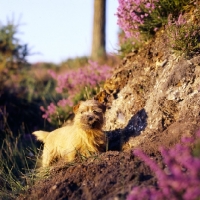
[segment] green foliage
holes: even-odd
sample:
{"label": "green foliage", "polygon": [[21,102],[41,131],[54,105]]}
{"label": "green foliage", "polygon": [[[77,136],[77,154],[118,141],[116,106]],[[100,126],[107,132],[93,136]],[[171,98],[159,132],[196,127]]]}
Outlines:
{"label": "green foliage", "polygon": [[137,52],[141,46],[141,45],[142,44],[137,41],[133,42],[134,39],[127,39],[122,43],[121,43],[119,51],[118,49],[121,58],[125,57],[127,55],[132,52]]}
{"label": "green foliage", "polygon": [[[28,54],[27,45],[21,45],[19,39],[15,38],[18,33],[18,26],[10,24],[4,26],[0,26],[0,55],[2,59],[0,59],[0,109],[5,111],[7,115],[7,120],[15,137],[18,136],[18,132],[23,123],[25,126],[25,132],[28,133],[34,129],[32,128],[44,128],[45,124],[41,116],[40,106],[46,104],[54,100],[60,100],[60,95],[53,92],[55,88],[55,81],[51,77],[47,75],[47,66],[45,65],[36,66],[31,66],[26,63],[26,57]],[[2,123],[3,119],[2,115],[0,113],[0,134],[1,132],[0,138],[5,140],[5,132],[2,133],[2,130],[4,130],[4,123]],[[54,65],[49,63],[48,67],[55,69],[57,67]],[[49,129],[52,127],[50,125]],[[46,124],[48,125],[48,121]]]}
{"label": "green foliage", "polygon": [[190,0],[160,0],[154,5],[156,6],[154,10],[144,19],[144,24],[141,26],[139,28],[145,39],[150,39],[148,38],[155,34],[156,30],[165,25],[166,23],[167,25],[168,17],[171,14],[174,18],[178,17],[179,13],[184,11],[185,10],[185,6],[189,4],[190,2]]}
{"label": "green foliage", "polygon": [[[167,31],[169,44],[172,49],[174,49],[177,54],[184,54],[185,57],[190,57],[194,55],[195,54],[200,52],[200,28],[199,23],[200,21],[197,23],[191,19],[187,20],[182,14],[180,14],[177,20],[170,18],[169,19],[168,26],[167,24],[166,29]],[[200,8],[198,8],[194,14],[194,19],[199,19],[200,15]]]}
{"label": "green foliage", "polygon": [[144,20],[144,24],[139,27],[140,30],[143,35],[144,38],[147,39],[153,35],[154,35],[156,30],[163,26],[167,24],[168,20],[168,16],[171,15],[175,18],[179,17],[179,13],[184,11],[187,7],[186,6],[192,1],[190,0],[160,0],[155,4],[155,8]]}
{"label": "green foliage", "polygon": [[22,44],[18,38],[17,39],[18,29],[19,25],[15,25],[12,21],[8,21],[8,25],[4,25],[0,24],[0,78],[1,76],[0,83],[0,92],[2,91],[5,86],[5,84],[9,81],[7,80],[13,81],[13,77],[16,78],[15,76],[19,74],[20,74],[20,70],[23,68],[27,68],[29,66],[27,62],[26,61],[26,56],[29,55],[28,45],[26,44]]}
{"label": "green foliage", "polygon": [[27,44],[21,44],[19,40],[16,36],[18,32],[18,25],[14,25],[14,23],[9,21],[7,25],[1,25],[0,23],[0,72],[5,68],[9,68],[13,69],[18,67],[19,64],[26,62],[26,57],[29,53],[28,46]]}
{"label": "green foliage", "polygon": [[3,141],[1,145],[0,156],[0,199],[15,199],[18,194],[26,190],[30,186],[34,183],[35,178],[33,173],[37,163],[37,158],[33,155],[36,155],[37,150],[31,138],[27,136],[23,138],[21,134],[17,137],[14,137],[11,130],[7,126],[6,133],[6,137]]}
{"label": "green foliage", "polygon": [[52,100],[53,99],[57,99],[59,98],[57,94],[53,92],[55,88],[56,84],[54,80],[47,74],[46,75],[46,76],[41,78],[37,78],[35,74],[33,74],[31,70],[23,69],[25,70],[21,70],[21,75],[22,77],[20,82],[19,85],[20,88],[24,88],[24,93],[23,97],[30,102],[41,99],[46,102],[48,102]]}
{"label": "green foliage", "polygon": [[75,95],[73,99],[75,103],[75,106],[79,101],[84,100],[91,99],[93,97],[100,91],[100,85],[98,85],[94,87],[85,86],[87,87],[81,89],[80,92]]}
{"label": "green foliage", "polygon": [[26,57],[28,53],[27,45],[22,45],[17,37],[19,27],[10,23],[8,25],[0,26],[0,148],[0,199],[16,199],[17,195],[25,190],[32,185],[35,179],[35,170],[38,159],[33,155],[37,155],[37,150],[36,145],[31,134],[35,129],[42,129],[51,130],[52,126],[47,122],[42,119],[40,107],[41,105],[48,104],[55,99],[60,100],[60,95],[52,92],[55,90],[55,81],[47,74],[47,68],[51,67],[52,69],[56,69],[57,66],[52,64],[39,66],[30,66],[26,61]]}
{"label": "green foliage", "polygon": [[61,69],[63,66],[66,70],[66,68],[71,69],[76,69],[86,65],[88,62],[88,57],[84,56],[82,57],[78,57],[71,59],[73,58],[70,58],[65,61],[61,63]]}
{"label": "green foliage", "polygon": [[71,119],[73,116],[72,111],[72,107],[67,105],[64,107],[56,107],[56,108],[55,112],[51,115],[50,122],[50,123],[56,127],[60,127],[67,121],[71,120]]}
{"label": "green foliage", "polygon": [[199,157],[200,159],[200,138],[197,138],[197,141],[195,141],[194,147],[192,152],[195,157]]}

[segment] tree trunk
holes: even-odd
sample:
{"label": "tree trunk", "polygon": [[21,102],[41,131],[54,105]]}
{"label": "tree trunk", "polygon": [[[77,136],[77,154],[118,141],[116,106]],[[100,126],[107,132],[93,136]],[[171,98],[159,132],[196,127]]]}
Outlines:
{"label": "tree trunk", "polygon": [[100,60],[98,59],[103,58],[106,56],[105,43],[106,45],[105,39],[105,35],[106,17],[106,0],[94,0],[94,9],[93,28],[93,34],[92,47],[91,58],[94,60]]}

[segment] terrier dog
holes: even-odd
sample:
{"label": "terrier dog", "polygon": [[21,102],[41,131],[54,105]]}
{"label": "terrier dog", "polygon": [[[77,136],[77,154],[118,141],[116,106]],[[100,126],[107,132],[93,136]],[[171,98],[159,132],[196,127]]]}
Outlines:
{"label": "terrier dog", "polygon": [[105,106],[97,101],[93,100],[88,100],[84,102],[82,100],[78,105],[74,106],[73,109],[75,116],[72,125],[68,125],[57,129],[51,132],[37,131],[33,132],[33,136],[34,134],[38,140],[44,142],[44,147],[42,157],[42,167],[46,167],[50,165],[55,159],[63,158],[67,162],[71,162],[76,158],[78,154],[87,157],[94,153],[102,152],[105,151],[106,142],[105,135],[102,130],[103,122],[103,116],[105,112]]}

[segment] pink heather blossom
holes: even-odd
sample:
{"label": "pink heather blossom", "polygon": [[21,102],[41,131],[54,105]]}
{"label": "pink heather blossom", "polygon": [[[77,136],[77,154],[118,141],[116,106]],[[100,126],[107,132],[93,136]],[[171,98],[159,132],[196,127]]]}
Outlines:
{"label": "pink heather blossom", "polygon": [[59,101],[58,101],[57,105],[61,107],[69,106],[72,107],[73,106],[73,102],[68,99],[63,99]]}
{"label": "pink heather blossom", "polygon": [[181,26],[186,24],[187,22],[183,15],[181,14],[180,14],[177,21],[175,21],[175,23],[177,26]]}
{"label": "pink heather blossom", "polygon": [[52,103],[46,108],[48,109],[45,109],[42,105],[40,108],[42,112],[43,110],[44,114],[42,116],[43,118],[49,120],[47,121],[51,122],[50,116],[55,113],[56,113],[56,105]]}
{"label": "pink heather blossom", "polygon": [[154,29],[155,33],[158,29],[156,26]]}
{"label": "pink heather blossom", "polygon": [[117,23],[122,29],[125,33],[125,35],[127,38],[131,38],[132,37],[138,40],[139,40],[140,32],[139,27],[143,25],[144,23],[145,18],[147,18],[151,12],[155,9],[155,3],[159,1],[157,0],[118,0],[119,4],[116,15],[117,15],[118,19]]}
{"label": "pink heather blossom", "polygon": [[135,4],[138,5],[142,4],[141,3],[141,0],[135,0]]}
{"label": "pink heather blossom", "polygon": [[199,139],[200,137],[200,130],[198,130],[196,134]]}
{"label": "pink heather blossom", "polygon": [[109,74],[110,67],[106,66],[99,66],[97,63],[90,61],[88,66],[75,70],[68,71],[67,73],[59,75],[55,75],[55,73],[51,71],[49,71],[50,75],[57,81],[57,85],[56,90],[58,93],[63,93],[64,90],[70,91],[71,90],[76,90],[83,86],[90,86],[92,87],[109,77],[110,73]]}
{"label": "pink heather blossom", "polygon": [[[145,199],[152,200],[169,199],[175,200],[179,199],[186,200],[194,200],[199,199],[200,195],[200,157],[195,157],[191,154],[191,150],[190,145],[196,141],[194,137],[188,137],[182,139],[182,143],[176,145],[172,148],[168,150],[162,147],[160,150],[167,170],[163,170],[159,167],[157,163],[145,154],[140,150],[134,150],[134,154],[144,161],[151,169],[155,174],[157,178],[158,182],[158,187],[157,189],[152,186],[143,188],[144,187],[134,187],[130,194],[128,196],[127,200],[136,200]],[[200,131],[199,130],[195,136],[200,137]]]}
{"label": "pink heather blossom", "polygon": [[60,74],[58,74],[54,71],[49,69],[48,73],[52,76],[52,78],[56,80],[57,85],[56,88],[56,92],[64,95],[62,99],[58,101],[56,105],[52,103],[46,109],[43,107],[40,108],[44,113],[42,117],[49,120],[50,121],[51,116],[57,114],[57,109],[59,108],[64,109],[67,107],[72,107],[74,103],[74,99],[76,95],[86,88],[91,88],[91,89],[98,86],[101,82],[106,80],[111,74],[111,69],[109,66],[105,65],[101,66],[97,63],[95,62],[89,61],[89,64],[85,67],[74,70],[69,70],[64,73]]}
{"label": "pink heather blossom", "polygon": [[148,9],[152,8],[151,7],[151,3],[146,3],[145,7]]}
{"label": "pink heather blossom", "polygon": [[51,114],[55,113],[56,109],[56,106],[52,103],[50,103],[50,105],[48,107],[49,114]]}

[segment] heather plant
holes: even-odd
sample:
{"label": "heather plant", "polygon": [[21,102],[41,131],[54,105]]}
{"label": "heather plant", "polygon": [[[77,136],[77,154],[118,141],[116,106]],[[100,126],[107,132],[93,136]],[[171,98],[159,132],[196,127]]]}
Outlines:
{"label": "heather plant", "polygon": [[117,10],[118,24],[122,29],[125,32],[125,36],[128,38],[134,37],[135,38],[138,40],[140,40],[140,30],[139,30],[142,25],[144,25],[145,20],[155,8],[155,2],[157,2],[157,0],[152,1],[128,0],[119,0],[119,6]]}
{"label": "heather plant", "polygon": [[191,1],[189,0],[134,0],[117,0],[119,1],[119,5],[117,10],[118,24],[125,33],[126,38],[131,38],[134,44],[136,39],[140,42],[141,42],[147,39],[152,35],[161,27],[167,23],[167,18],[169,14],[172,14],[172,16],[176,17],[179,12],[180,14],[180,11],[184,10],[184,6],[185,6]]}
{"label": "heather plant", "polygon": [[[200,198],[200,157],[193,156],[191,148],[195,141],[195,139],[191,137],[183,138],[181,143],[176,145],[170,149],[161,148],[161,154],[163,158],[163,161],[165,165],[165,170],[161,169],[158,164],[139,149],[134,150],[134,155],[137,156],[145,162],[151,169],[155,174],[157,178],[157,187],[146,187],[144,188],[139,186],[133,188],[127,199],[130,200],[146,200],[144,199],[153,200],[158,200],[162,199],[165,200],[170,199],[175,200],[179,199],[188,200],[195,200]],[[200,138],[200,132],[198,132],[196,137]]]}
{"label": "heather plant", "polygon": [[[120,48],[118,51],[121,58],[122,58],[133,51],[133,49],[135,53],[140,47],[141,45],[141,43],[139,43],[136,39],[132,38],[125,38],[125,34],[124,31],[121,30],[118,35],[119,46]],[[133,47],[133,42],[134,44],[134,50]]]}
{"label": "heather plant", "polygon": [[200,137],[198,138],[197,139],[197,140],[194,146],[194,148],[192,152],[195,157],[200,157]]}
{"label": "heather plant", "polygon": [[[187,19],[184,15],[180,14],[177,20],[173,19],[171,15],[169,16],[168,23],[166,26],[167,33],[168,37],[168,43],[171,48],[178,54],[184,54],[185,57],[190,57],[195,54],[195,53],[200,52],[200,27],[198,22],[200,22],[199,20],[200,14],[200,8],[198,7],[197,7],[192,19]],[[196,23],[193,19],[197,19]]]}
{"label": "heather plant", "polygon": [[100,66],[95,62],[90,61],[88,65],[82,68],[79,68],[75,70],[68,70],[66,73],[58,74],[54,71],[50,70],[49,72],[54,80],[56,81],[56,89],[55,89],[58,94],[62,94],[62,99],[57,102],[53,102],[48,105],[47,108],[41,107],[41,110],[44,112],[43,117],[53,124],[58,125],[62,124],[71,114],[71,107],[81,100],[85,100],[95,95],[99,90],[101,83],[107,79],[110,75],[111,71],[110,67],[106,65]]}

